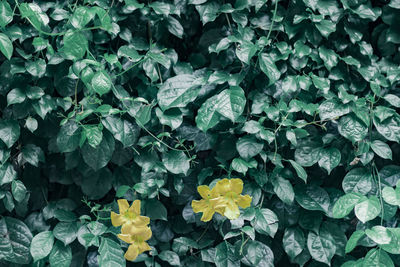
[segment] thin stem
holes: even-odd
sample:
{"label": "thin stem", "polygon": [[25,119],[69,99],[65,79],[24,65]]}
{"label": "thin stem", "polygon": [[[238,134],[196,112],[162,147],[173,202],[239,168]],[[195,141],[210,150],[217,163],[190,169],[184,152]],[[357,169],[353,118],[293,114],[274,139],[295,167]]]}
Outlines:
{"label": "thin stem", "polygon": [[124,74],[139,64],[144,61],[147,57],[146,56],[140,60],[125,70],[115,75],[116,77],[120,76]]}
{"label": "thin stem", "polygon": [[284,121],[286,121],[286,120],[289,115],[289,113],[287,113],[285,117],[284,117],[282,121],[274,132],[274,140],[275,144],[274,159],[273,157],[274,161],[276,158],[277,152],[278,146],[277,148],[277,143],[276,139],[277,133],[280,129],[281,128]]}
{"label": "thin stem", "polygon": [[[227,13],[225,13],[225,17],[227,21],[229,29],[230,29],[230,33],[231,35],[233,34],[233,30],[229,17]],[[240,49],[237,44],[236,42],[234,43],[237,50],[239,50]],[[242,66],[241,68],[241,72],[244,67],[244,63],[241,61],[240,61]]]}
{"label": "thin stem", "polygon": [[210,222],[209,222],[206,227],[202,234],[200,236],[196,241],[197,244],[203,237],[207,231],[209,227],[211,224]]}
{"label": "thin stem", "polygon": [[382,192],[381,178],[378,170],[374,161],[372,164],[374,168],[376,176],[378,177],[378,185],[379,195],[381,210],[381,220],[380,224],[383,225],[384,209],[383,203]]}
{"label": "thin stem", "polygon": [[267,43],[268,42],[273,28],[276,17],[276,16],[278,5],[279,0],[276,0],[274,8],[274,11],[272,21],[270,25],[269,31],[266,38],[267,39]]}
{"label": "thin stem", "polygon": [[240,255],[244,254],[243,253],[243,249],[246,243],[249,241],[250,237],[247,237],[245,241],[243,242],[242,243],[240,249]]}

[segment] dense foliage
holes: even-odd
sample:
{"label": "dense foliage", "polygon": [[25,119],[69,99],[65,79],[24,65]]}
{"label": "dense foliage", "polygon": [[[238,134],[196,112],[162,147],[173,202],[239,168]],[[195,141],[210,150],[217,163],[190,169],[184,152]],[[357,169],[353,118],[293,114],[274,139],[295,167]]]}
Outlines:
{"label": "dense foliage", "polygon": [[[400,0],[390,0],[106,0],[12,1],[0,0],[0,109],[0,266],[123,266],[127,265],[168,266],[327,266],[400,266],[400,229],[399,225],[400,189],[400,114],[400,94],[398,81],[400,76]],[[244,183],[243,195],[251,195],[251,206],[237,213],[236,205],[227,213],[218,209],[209,222],[201,222],[202,212],[194,213],[191,203],[201,199],[196,187],[205,185],[211,188],[222,178],[241,178]],[[141,200],[141,208],[135,204],[136,215],[150,217],[149,231],[145,220],[141,249],[125,229],[112,226],[110,214],[117,217],[136,199]],[[134,264],[123,257],[131,242],[130,258],[150,248],[136,258]],[[123,207],[118,210],[117,199],[127,199]]]}

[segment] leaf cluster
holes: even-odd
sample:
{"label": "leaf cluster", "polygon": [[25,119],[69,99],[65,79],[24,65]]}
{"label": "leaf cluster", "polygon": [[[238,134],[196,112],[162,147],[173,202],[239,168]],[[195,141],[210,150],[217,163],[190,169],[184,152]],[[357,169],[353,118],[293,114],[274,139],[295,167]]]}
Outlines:
{"label": "leaf cluster", "polygon": [[[400,97],[399,88],[400,0],[375,0],[116,0],[34,1],[0,0],[0,266],[135,266],[323,266],[398,266],[400,250],[399,210],[400,202]],[[200,221],[201,215],[193,212],[190,202],[199,198],[196,188],[200,185],[213,185],[224,177],[243,179],[243,193],[252,196],[251,207],[240,211],[240,217],[231,221],[217,214],[207,223]],[[111,225],[110,210],[117,211],[117,198],[141,201],[143,215],[150,217],[153,236],[148,242],[152,251],[138,256],[134,263],[126,262],[123,256],[126,244],[117,240],[118,229]]]}

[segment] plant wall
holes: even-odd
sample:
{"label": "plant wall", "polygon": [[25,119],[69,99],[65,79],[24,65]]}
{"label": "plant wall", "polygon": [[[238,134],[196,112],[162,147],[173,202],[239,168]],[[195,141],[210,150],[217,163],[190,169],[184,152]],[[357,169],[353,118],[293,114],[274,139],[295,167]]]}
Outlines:
{"label": "plant wall", "polygon": [[24,1],[0,0],[0,266],[7,266],[238,266],[400,266],[400,230],[399,226],[400,186],[400,90],[399,84],[400,70],[400,0],[394,0],[126,0],[94,0]]}

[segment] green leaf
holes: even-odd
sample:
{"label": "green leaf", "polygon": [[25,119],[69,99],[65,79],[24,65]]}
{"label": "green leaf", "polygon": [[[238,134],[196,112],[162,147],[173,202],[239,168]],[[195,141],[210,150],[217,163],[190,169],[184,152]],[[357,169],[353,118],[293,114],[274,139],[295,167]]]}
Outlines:
{"label": "green leaf", "polygon": [[363,267],[374,267],[378,266],[383,267],[394,267],[394,264],[390,256],[384,251],[380,249],[371,249],[364,258]]}
{"label": "green leaf", "polygon": [[13,20],[13,12],[8,2],[4,0],[1,0],[0,3],[0,27],[3,28]]}
{"label": "green leaf", "polygon": [[215,126],[220,120],[221,115],[217,112],[218,96],[219,95],[215,95],[204,102],[198,111],[197,115],[195,119],[197,127],[203,131],[205,132]]}
{"label": "green leaf", "polygon": [[243,41],[240,46],[237,46],[236,50],[236,54],[239,59],[240,60],[245,63],[249,65],[250,61],[257,51],[257,46],[252,43],[247,41]]}
{"label": "green leaf", "polygon": [[304,208],[308,210],[317,210],[322,211],[327,213],[330,205],[330,199],[328,193],[322,188],[315,185],[310,185],[298,184],[295,188],[295,198],[298,203]]}
{"label": "green leaf", "polygon": [[240,261],[236,260],[236,258],[234,254],[233,249],[231,244],[225,241],[221,242],[217,247],[216,245],[215,258],[214,260],[216,267],[224,267],[228,266],[233,267],[240,267]]}
{"label": "green leaf", "polygon": [[114,136],[114,138],[121,142],[125,148],[126,147],[131,146],[135,144],[139,135],[140,130],[139,127],[138,127],[127,120],[123,119],[113,116],[107,116],[109,117],[103,118],[102,123],[107,130],[111,132]]}
{"label": "green leaf", "polygon": [[72,25],[74,27],[78,29],[82,29],[94,18],[95,14],[88,9],[87,7],[83,6],[78,6],[74,11],[72,16],[70,20],[70,22]]}
{"label": "green leaf", "polygon": [[156,115],[159,119],[161,124],[170,126],[172,130],[174,130],[180,126],[182,124],[183,120],[183,115],[181,111],[177,108],[175,108],[169,109],[163,112],[160,108],[156,108]]}
{"label": "green leaf", "polygon": [[113,152],[115,147],[115,143],[114,139],[109,132],[106,131],[103,136],[101,143],[95,148],[87,143],[85,143],[81,150],[83,159],[87,165],[88,165],[95,171],[100,169],[106,166],[109,161],[111,160]]}
{"label": "green leaf", "polygon": [[35,262],[36,261],[42,259],[49,255],[53,247],[54,241],[54,236],[52,232],[50,231],[43,231],[45,232],[41,232],[33,237],[32,242],[30,246],[30,252]]}
{"label": "green leaf", "polygon": [[318,162],[319,166],[327,170],[328,174],[330,174],[332,170],[333,169],[339,165],[341,160],[341,155],[340,151],[336,148],[327,148],[329,149],[324,149],[320,150],[320,155],[319,153],[320,158]]}
{"label": "green leaf", "polygon": [[298,176],[306,183],[307,181],[307,174],[303,167],[301,166],[296,162],[292,160],[289,160],[289,161],[295,170]]}
{"label": "green leaf", "polygon": [[56,140],[58,148],[61,152],[71,152],[75,150],[79,145],[81,134],[81,130],[75,122],[71,121],[68,122],[62,126],[57,136],[57,140]]}
{"label": "green leaf", "polygon": [[273,238],[278,229],[278,218],[274,212],[268,209],[264,208],[262,209],[257,209],[255,212],[255,216],[253,220],[252,219],[251,224],[256,231],[257,232],[261,234],[268,235]]}
{"label": "green leaf", "polygon": [[65,246],[69,245],[71,243],[76,239],[77,235],[78,228],[76,223],[74,222],[60,222],[54,227],[53,231],[54,237],[63,242]]}
{"label": "green leaf", "polygon": [[129,59],[130,61],[134,62],[138,62],[142,57],[142,56],[138,54],[137,50],[132,46],[121,46],[118,51],[118,57],[125,57]]}
{"label": "green leaf", "polygon": [[169,32],[179,38],[181,38],[183,37],[184,29],[180,22],[178,20],[171,16],[169,16],[167,20],[168,22],[167,27]]}
{"label": "green leaf", "polygon": [[[384,137],[388,140],[391,141],[400,142],[400,117],[397,113],[393,116],[391,115],[394,113],[385,112],[384,113],[385,109],[381,109],[381,110],[375,112],[374,115],[374,119],[373,121],[377,131]],[[380,119],[380,116],[382,116],[385,118]],[[388,109],[391,111],[393,110]]]}
{"label": "green leaf", "polygon": [[295,195],[294,192],[293,187],[289,180],[286,179],[279,175],[275,175],[271,177],[271,184],[272,182],[274,192],[276,193],[279,198],[280,199],[285,203],[289,205],[293,203]]}
{"label": "green leaf", "polygon": [[199,110],[195,120],[198,128],[205,132],[217,124],[221,115],[228,118],[233,122],[235,122],[243,112],[246,103],[246,99],[244,95],[244,91],[240,87],[234,86],[223,91],[219,94],[208,99],[204,102]]}
{"label": "green leaf", "polygon": [[20,202],[24,200],[27,193],[26,187],[25,186],[21,181],[17,180],[13,180],[11,185],[11,189],[14,199],[18,202]]}
{"label": "green leaf", "polygon": [[257,166],[257,161],[253,159],[249,161],[246,161],[241,158],[237,158],[233,159],[231,164],[231,168],[236,171],[245,175],[249,168],[256,168]]}
{"label": "green leaf", "polygon": [[49,21],[49,19],[47,15],[41,10],[40,6],[35,3],[23,3],[19,5],[20,15],[21,13],[22,18],[26,18],[32,25],[32,26],[38,30],[39,30],[44,26],[48,25]]}
{"label": "green leaf", "polygon": [[372,220],[377,217],[380,213],[381,211],[381,207],[378,199],[375,195],[359,203],[355,206],[355,214],[358,219],[362,222],[364,223],[368,221]]}
{"label": "green leaf", "polygon": [[336,248],[335,241],[329,232],[325,228],[321,228],[320,233],[309,232],[307,240],[307,246],[310,253],[313,259],[320,262],[330,265],[331,260],[335,253]]}
{"label": "green leaf", "polygon": [[91,81],[91,85],[95,92],[99,94],[100,96],[107,93],[111,90],[112,82],[110,77],[107,72],[103,71],[102,71],[95,73]]}
{"label": "green leaf", "polygon": [[11,148],[15,142],[19,139],[20,133],[20,127],[17,121],[13,120],[4,120],[0,121],[0,139],[6,144],[8,148]]}
{"label": "green leaf", "polygon": [[262,71],[266,74],[269,79],[269,83],[271,84],[276,82],[280,78],[281,74],[281,73],[276,66],[274,60],[273,62],[272,57],[265,53],[261,53],[259,57],[259,64]]}
{"label": "green leaf", "polygon": [[342,182],[342,186],[345,193],[355,192],[364,195],[371,191],[372,187],[372,182],[373,178],[371,173],[369,169],[365,168],[356,168],[351,170],[351,171],[347,173]]}
{"label": "green leaf", "polygon": [[364,139],[367,136],[368,132],[368,127],[357,117],[353,114],[342,117],[340,120],[338,126],[339,133],[344,137],[348,139],[353,142],[360,141]]}
{"label": "green leaf", "polygon": [[124,259],[124,254],[119,244],[118,244],[114,241],[108,238],[102,237],[101,240],[100,246],[98,250],[99,252],[98,260],[99,266],[110,267],[122,267],[126,266],[125,257]]}
{"label": "green leaf", "polygon": [[249,266],[260,266],[273,267],[274,265],[274,255],[272,251],[268,246],[261,242],[249,240],[244,246],[243,248],[243,252],[244,258],[243,257],[241,261],[246,265]]}
{"label": "green leaf", "polygon": [[167,221],[167,210],[163,204],[159,201],[155,199],[149,199],[145,201],[144,206],[146,216],[150,217],[151,220],[163,220]]}
{"label": "green leaf", "polygon": [[318,29],[322,36],[328,38],[331,33],[335,32],[336,28],[336,23],[333,22],[329,20],[322,20],[319,22],[315,23],[316,28]]}
{"label": "green leaf", "polygon": [[30,254],[29,247],[31,243],[32,237],[31,232],[24,222],[14,218],[10,217],[2,217],[0,220],[0,236],[3,236],[0,239],[0,258],[9,262],[20,264],[27,264],[31,262],[32,258]]}
{"label": "green leaf", "polygon": [[158,255],[161,260],[169,263],[170,265],[175,266],[180,266],[180,259],[178,255],[175,252],[167,250],[164,250]]}
{"label": "green leaf", "polygon": [[396,95],[390,94],[386,94],[384,97],[384,99],[388,102],[393,106],[399,108],[400,106],[400,97],[399,97]]}
{"label": "green leaf", "polygon": [[346,245],[345,250],[346,253],[350,253],[357,245],[359,240],[365,235],[365,232],[362,230],[356,230],[358,231],[354,231],[350,237]]}
{"label": "green leaf", "polygon": [[[111,172],[108,168],[103,168],[97,171],[94,171],[90,169],[86,171],[85,175],[82,180],[81,187],[83,193],[91,199],[99,199],[105,196],[109,191],[112,187],[113,182],[114,178]],[[72,219],[67,221],[73,221]]]}
{"label": "green leaf", "polygon": [[161,15],[168,16],[170,12],[171,7],[170,6],[168,3],[156,1],[149,4],[149,8],[150,7],[154,10],[156,14]]}
{"label": "green leaf", "polygon": [[165,55],[159,52],[155,51],[149,51],[147,54],[148,56],[156,62],[160,64],[166,68],[169,69],[170,67],[170,59]]}
{"label": "green leaf", "polygon": [[330,80],[326,78],[320,77],[313,74],[311,74],[312,81],[314,85],[317,89],[319,89],[325,94],[329,91],[330,87]]}
{"label": "green leaf", "polygon": [[391,187],[387,187],[387,186],[383,188],[382,192],[382,196],[385,201],[386,202],[391,205],[399,205],[400,207],[400,195],[399,190],[396,190]]}
{"label": "green leaf", "polygon": [[102,131],[98,125],[92,125],[88,126],[85,126],[84,128],[84,132],[89,145],[90,145],[95,148],[96,147],[101,143],[103,136]]}
{"label": "green leaf", "polygon": [[61,49],[62,52],[65,58],[71,60],[75,61],[80,59],[84,57],[88,48],[88,41],[87,39],[82,33],[73,31],[68,31],[64,36],[63,41],[64,45]]}
{"label": "green leaf", "polygon": [[45,162],[45,158],[44,153],[41,148],[37,146],[32,144],[27,144],[29,145],[24,146],[22,150],[22,155],[25,161],[36,167],[40,166],[39,165],[39,162]]}
{"label": "green leaf", "polygon": [[320,58],[323,60],[325,66],[329,71],[338,64],[338,56],[334,51],[323,46],[322,46],[318,48]]}
{"label": "green leaf", "polygon": [[162,160],[162,162],[167,170],[172,173],[175,174],[182,174],[186,175],[190,168],[190,160],[186,155],[184,152],[180,151],[171,150],[163,155]]}
{"label": "green leaf", "polygon": [[358,202],[362,199],[362,195],[361,195],[357,193],[348,193],[340,197],[335,203],[332,211],[333,217],[339,219],[339,218],[343,218],[349,214],[353,209]]}
{"label": "green leaf", "polygon": [[388,244],[384,244],[380,245],[381,248],[388,252],[392,254],[400,254],[400,228],[387,228],[391,233],[391,242]]}
{"label": "green leaf", "polygon": [[355,13],[359,16],[364,19],[368,19],[374,21],[380,16],[382,12],[380,8],[376,7],[374,8],[372,8],[370,3],[366,4],[363,4],[359,6],[355,9],[352,11]]}
{"label": "green leaf", "polygon": [[349,106],[345,105],[344,105],[337,100],[335,99],[330,99],[325,101],[320,105],[318,109],[319,111],[319,115],[321,120],[328,120],[336,118],[344,115],[349,113],[351,111],[350,110]]}
{"label": "green leaf", "polygon": [[7,59],[10,60],[13,53],[13,47],[12,42],[8,37],[8,36],[2,33],[0,33],[0,50]]}
{"label": "green leaf", "polygon": [[371,147],[374,152],[379,156],[382,158],[387,159],[392,159],[392,152],[389,146],[385,143],[379,140],[376,140],[371,143]]}
{"label": "green leaf", "polygon": [[5,163],[0,166],[0,186],[11,182],[17,178],[17,174],[13,167],[10,163]]}
{"label": "green leaf", "polygon": [[21,89],[17,88],[13,89],[7,94],[7,103],[8,107],[9,105],[21,103],[25,101],[26,97],[25,93]]}
{"label": "green leaf", "polygon": [[70,246],[64,246],[61,242],[57,241],[56,241],[50,253],[49,258],[50,266],[53,267],[68,267],[71,265],[72,259],[72,252]]}
{"label": "green leaf", "polygon": [[193,75],[186,74],[183,74],[170,78],[164,82],[157,93],[157,97],[158,103],[161,109],[164,110],[175,107],[184,107],[191,102],[195,100],[198,95],[199,91],[199,85],[196,79]]}
{"label": "green leaf", "polygon": [[292,259],[299,255],[304,249],[305,245],[305,239],[303,231],[299,228],[295,228],[286,228],[284,233],[283,240],[283,247],[285,251],[289,256]]}
{"label": "green leaf", "polygon": [[391,236],[392,236],[391,232],[386,229],[385,227],[381,226],[375,226],[370,229],[366,229],[365,232],[368,237],[376,243],[380,245],[383,244],[389,244],[391,241]]}
{"label": "green leaf", "polygon": [[246,137],[239,138],[239,139],[236,144],[236,148],[240,156],[246,160],[248,160],[257,155],[262,151],[263,147],[263,143],[256,141],[258,140],[251,136],[244,136]]}
{"label": "green leaf", "polygon": [[40,59],[33,61],[29,61],[25,62],[25,67],[28,73],[29,73],[33,76],[40,78],[45,74],[46,70],[46,64],[45,60],[41,59]]}
{"label": "green leaf", "polygon": [[219,5],[215,2],[208,2],[208,3],[200,5],[196,5],[195,7],[199,14],[201,20],[203,24],[204,25],[209,22],[211,22],[215,20],[217,16],[219,9]]}

